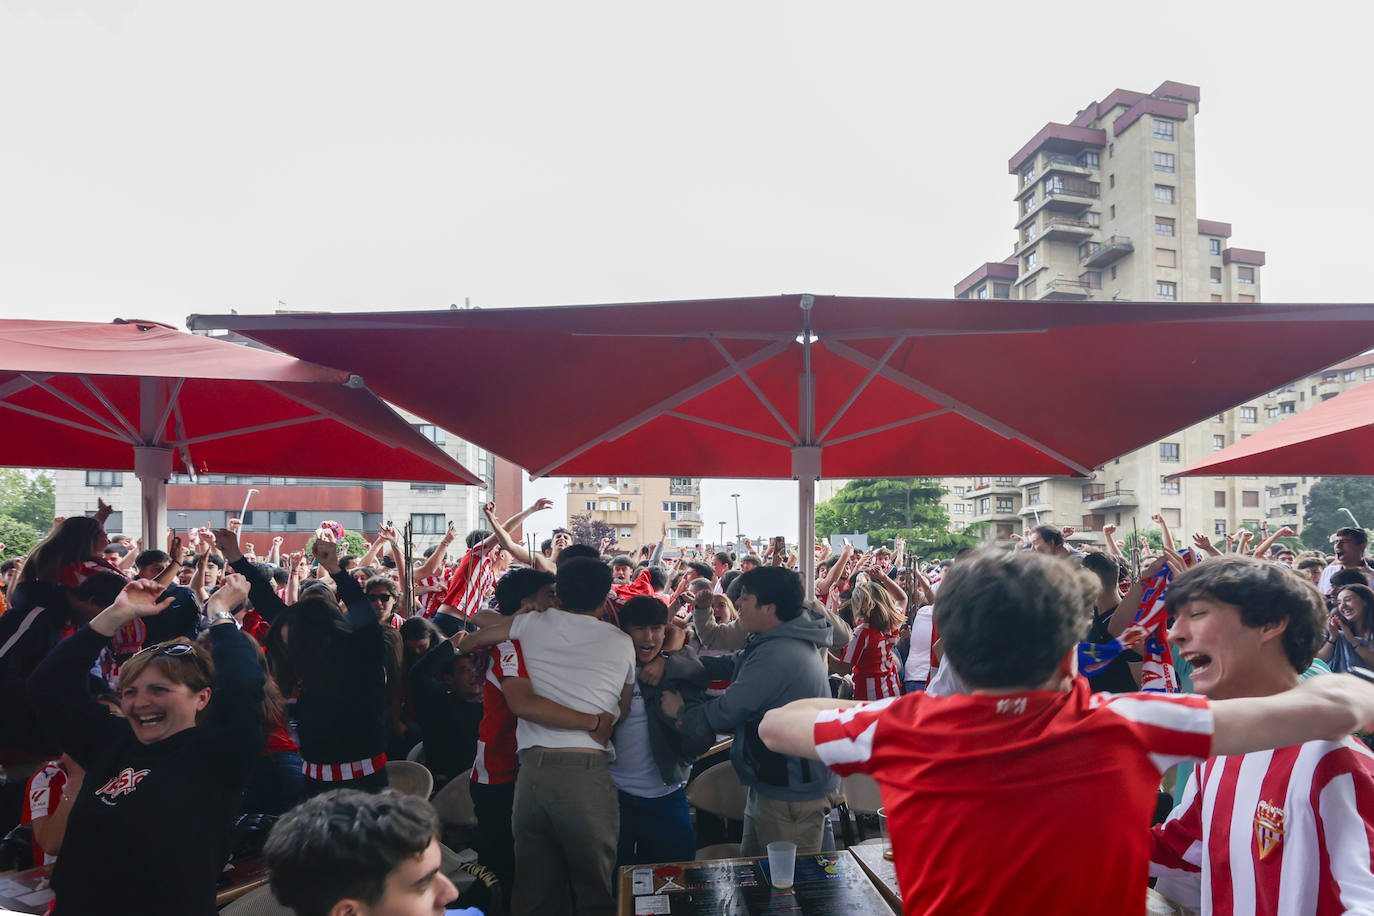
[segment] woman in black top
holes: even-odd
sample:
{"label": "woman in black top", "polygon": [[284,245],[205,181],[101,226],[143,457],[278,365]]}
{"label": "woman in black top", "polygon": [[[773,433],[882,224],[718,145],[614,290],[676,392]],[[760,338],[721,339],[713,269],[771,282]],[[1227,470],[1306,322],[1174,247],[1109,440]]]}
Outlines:
{"label": "woman in black top", "polygon": [[338,567],[338,547],[326,532],[316,537],[311,551],[322,568],[331,575],[338,593],[338,604],[319,586],[306,586],[303,597],[288,609],[276,594],[271,581],[240,555],[234,535],[218,530],[216,540],[233,568],[249,579],[252,605],[284,642],[288,672],[276,671],[282,692],[298,689],[295,711],[298,744],[304,764],[306,798],[341,787],[375,792],[387,787],[386,764],[387,730],[385,703],[387,644],[379,619],[357,581]]}
{"label": "woman in black top", "polygon": [[263,676],[251,649],[241,640],[227,609],[247,596],[247,583],[240,577],[230,577],[208,605],[212,661],[187,641],[158,644],[135,655],[123,666],[118,694],[126,719],[114,718],[86,692],[85,675],[115,633],[134,620],[159,614],[173,599],[157,600],[163,587],[146,579],[128,584],[113,603],[76,634],[59,644],[28,678],[30,699],[66,751],[87,773],[72,811],[53,879],[57,916],[82,916],[93,913],[150,916],[208,916],[215,913],[216,882],[228,857],[230,832],[245,780],[263,744],[260,716]]}

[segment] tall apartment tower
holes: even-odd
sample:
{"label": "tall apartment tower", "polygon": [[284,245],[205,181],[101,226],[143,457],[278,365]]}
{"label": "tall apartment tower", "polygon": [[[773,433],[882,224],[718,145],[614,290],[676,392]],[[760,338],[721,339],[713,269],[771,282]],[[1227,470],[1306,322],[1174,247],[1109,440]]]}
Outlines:
{"label": "tall apartment tower", "polygon": [[687,477],[653,478],[603,476],[599,477],[574,477],[568,482],[567,509],[570,525],[572,515],[587,515],[592,520],[608,523],[615,528],[619,546],[627,550],[636,550],[644,544],[656,543],[663,536],[668,547],[693,546],[719,539],[704,535],[700,499],[700,479]]}
{"label": "tall apartment tower", "polygon": [[[1194,127],[1200,99],[1199,87],[1168,81],[1148,93],[1119,89],[1080,110],[1069,123],[1047,123],[1009,159],[1008,172],[1015,177],[1015,242],[1011,257],[985,263],[955,285],[956,298],[1221,302],[1258,302],[1265,252],[1230,246],[1231,224],[1199,217],[1196,204],[1197,170]],[[1128,534],[1134,521],[1143,531],[1157,512],[1176,530],[1218,533],[1267,518],[1290,524],[1299,522],[1308,479],[1194,478],[1166,482],[1165,476],[1316,401],[1320,379],[1312,379],[1310,400],[1303,384],[1263,397],[1109,462],[1089,478],[947,478],[948,508],[954,528],[987,521],[986,539],[997,542],[1038,523],[1075,526],[1077,541],[1102,544],[1101,526],[1111,522]],[[1106,372],[1135,372],[1134,354],[1095,354]],[[1137,403],[1121,409],[1149,409]]]}

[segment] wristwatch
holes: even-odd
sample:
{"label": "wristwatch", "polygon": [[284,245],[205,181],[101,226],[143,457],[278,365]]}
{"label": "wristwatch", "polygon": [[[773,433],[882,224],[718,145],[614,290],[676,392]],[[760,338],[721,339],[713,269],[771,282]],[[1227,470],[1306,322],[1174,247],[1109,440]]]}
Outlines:
{"label": "wristwatch", "polygon": [[233,615],[222,611],[218,611],[208,616],[208,625],[213,626],[225,620],[234,621]]}

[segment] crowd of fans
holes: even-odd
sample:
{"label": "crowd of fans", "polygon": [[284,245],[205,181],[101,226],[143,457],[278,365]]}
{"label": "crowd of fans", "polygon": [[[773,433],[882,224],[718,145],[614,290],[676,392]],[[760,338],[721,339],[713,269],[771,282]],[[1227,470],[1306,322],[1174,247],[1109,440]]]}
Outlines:
{"label": "crowd of fans", "polygon": [[[385,525],[362,556],[340,555],[345,532],[326,522],[306,555],[283,553],[278,538],[263,557],[240,541],[238,525],[169,537],[164,547],[109,543],[103,502],[94,516],[62,519],[28,555],[4,561],[0,648],[0,755],[11,792],[1,809],[11,862],[51,866],[56,913],[208,914],[244,818],[285,816],[267,849],[278,897],[304,914],[327,913],[342,894],[375,906],[397,868],[419,869],[411,896],[436,913],[457,894],[438,869],[433,812],[386,792],[388,760],[420,759],[433,775],[435,794],[460,779],[477,814],[476,856],[515,914],[613,913],[616,866],[694,860],[700,837],[684,790],[705,755],[730,737],[729,761],[747,793],[740,853],[761,856],[770,841],[793,841],[801,851],[832,849],[841,775],[868,771],[881,783],[909,912],[1017,912],[1073,887],[1083,913],[1142,911],[1146,862],[1173,898],[1203,912],[1232,912],[1234,902],[1318,901],[1318,914],[1374,897],[1369,830],[1374,811],[1374,755],[1347,734],[1374,721],[1374,688],[1341,674],[1374,664],[1374,607],[1364,530],[1344,527],[1333,535],[1333,555],[1284,547],[1291,531],[1177,545],[1160,517],[1163,547],[1119,543],[1108,525],[1105,551],[1078,551],[1051,525],[1025,532],[1014,547],[918,559],[901,540],[872,550],[816,548],[815,592],[805,593],[795,554],[780,542],[704,551],[578,543],[560,528],[535,551],[509,534],[546,500],[503,522],[486,506],[487,526],[408,560],[395,530]],[[326,853],[343,809],[392,856],[374,876],[364,846]],[[319,878],[302,849],[334,858],[337,888]]]}

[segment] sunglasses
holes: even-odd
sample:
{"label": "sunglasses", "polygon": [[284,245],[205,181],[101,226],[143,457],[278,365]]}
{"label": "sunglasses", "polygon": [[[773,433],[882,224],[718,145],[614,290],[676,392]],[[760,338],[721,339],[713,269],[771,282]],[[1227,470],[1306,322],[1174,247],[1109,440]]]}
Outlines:
{"label": "sunglasses", "polygon": [[394,600],[394,596],[389,593],[368,593],[366,596],[369,601],[374,602],[380,602],[384,603],[389,601]]}

